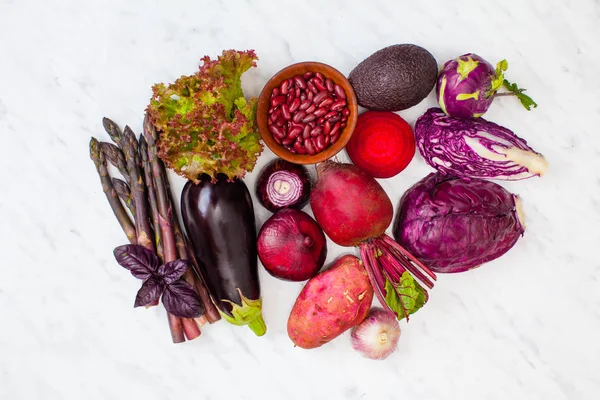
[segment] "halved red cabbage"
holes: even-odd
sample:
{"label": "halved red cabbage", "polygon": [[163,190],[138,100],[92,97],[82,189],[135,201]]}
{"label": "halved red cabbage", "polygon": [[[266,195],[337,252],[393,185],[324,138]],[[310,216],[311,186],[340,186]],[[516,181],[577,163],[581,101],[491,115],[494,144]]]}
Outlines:
{"label": "halved red cabbage", "polygon": [[395,240],[435,272],[444,273],[462,272],[479,266],[484,263],[500,257],[513,247],[524,231],[523,215],[518,196],[512,194],[497,184],[489,181],[477,179],[466,180],[452,176],[444,176],[438,173],[432,173],[417,183],[406,192],[401,199],[393,226],[393,233]]}
{"label": "halved red cabbage", "polygon": [[466,120],[447,116],[440,108],[431,108],[417,120],[414,131],[417,146],[422,156],[428,164],[443,174],[449,174],[467,178],[484,178],[506,180],[518,180],[530,178],[534,176],[542,176],[547,169],[548,164],[544,157],[528,146],[526,141],[520,138],[508,129],[482,118]]}

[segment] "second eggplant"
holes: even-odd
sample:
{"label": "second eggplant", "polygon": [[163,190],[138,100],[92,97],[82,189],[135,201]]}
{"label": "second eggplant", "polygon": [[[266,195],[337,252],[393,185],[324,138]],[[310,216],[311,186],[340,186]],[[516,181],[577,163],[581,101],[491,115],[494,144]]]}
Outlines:
{"label": "second eggplant", "polygon": [[198,263],[214,302],[224,319],[235,325],[248,325],[256,335],[261,336],[266,333],[266,326],[262,316],[262,303],[258,273],[255,216],[251,196],[244,182],[238,179],[228,180],[226,176],[220,174],[214,183],[208,175],[203,175],[197,185],[190,181],[184,187],[181,198],[181,208],[184,225],[188,234]]}

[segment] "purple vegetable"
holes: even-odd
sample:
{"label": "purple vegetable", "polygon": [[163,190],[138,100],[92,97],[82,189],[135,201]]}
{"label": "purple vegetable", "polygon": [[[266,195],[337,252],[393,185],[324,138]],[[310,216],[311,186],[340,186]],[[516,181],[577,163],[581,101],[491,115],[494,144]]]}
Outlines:
{"label": "purple vegetable", "polygon": [[295,164],[282,159],[275,159],[265,166],[261,171],[257,179],[256,190],[257,197],[262,205],[272,212],[276,212],[281,209],[288,208],[301,209],[308,203],[311,186],[310,177],[307,169],[304,166]]}
{"label": "purple vegetable", "polygon": [[496,259],[513,247],[524,231],[523,216],[518,196],[512,194],[493,182],[478,179],[466,180],[455,177],[432,173],[417,183],[404,194],[400,201],[396,218],[393,227],[394,239],[403,246],[433,271],[441,273],[449,273],[460,272],[475,268],[486,262]]}
{"label": "purple vegetable", "polygon": [[549,165],[544,157],[528,146],[526,141],[520,138],[508,129],[482,118],[465,120],[447,116],[439,108],[431,108],[422,116],[418,119],[415,125],[415,138],[419,151],[427,163],[444,175],[448,174],[468,178],[484,178],[506,180],[519,180],[543,175]]}
{"label": "purple vegetable", "polygon": [[[436,91],[438,102],[442,110],[450,116],[461,118],[476,118],[481,116],[486,112],[496,96],[514,95],[519,99],[525,108],[529,110],[537,105],[531,98],[523,93],[526,89],[520,89],[516,84],[512,84],[504,79],[504,74],[509,64],[504,60],[500,61],[495,68],[488,62],[476,54],[468,53],[445,63],[438,77]],[[503,86],[507,89],[507,93],[495,93]]]}
{"label": "purple vegetable", "polygon": [[188,261],[179,259],[160,265],[158,257],[151,251],[140,245],[135,244],[121,245],[114,249],[114,256],[119,264],[130,271],[133,276],[143,281],[142,285],[136,296],[134,307],[147,306],[156,302],[162,295],[162,301],[167,311],[175,316],[183,318],[195,318],[201,316],[204,312],[204,305],[192,286],[182,279],[188,267]]}
{"label": "purple vegetable", "polygon": [[244,182],[237,178],[230,180],[223,174],[217,174],[215,183],[207,173],[198,178],[198,185],[189,180],[184,187],[181,197],[181,206],[183,222],[191,243],[194,255],[208,288],[214,303],[223,318],[234,325],[247,325],[258,337],[266,334],[266,326],[262,316],[262,302],[258,272],[255,216],[251,196]]}

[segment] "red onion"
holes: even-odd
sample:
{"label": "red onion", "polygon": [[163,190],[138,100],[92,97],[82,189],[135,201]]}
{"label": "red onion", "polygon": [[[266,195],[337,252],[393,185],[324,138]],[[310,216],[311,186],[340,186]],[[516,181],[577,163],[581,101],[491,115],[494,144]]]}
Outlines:
{"label": "red onion", "polygon": [[316,222],[307,214],[301,211],[293,209],[284,209],[279,211],[266,221],[259,232],[257,246],[259,259],[270,274],[283,280],[298,281],[306,280],[316,275],[323,265],[327,254],[326,239],[324,233]]}
{"label": "red onion", "polygon": [[257,179],[256,191],[257,197],[262,205],[273,213],[286,207],[300,209],[306,205],[308,201],[311,187],[310,176],[307,170],[304,166],[295,164],[282,159],[275,159],[264,167]]}

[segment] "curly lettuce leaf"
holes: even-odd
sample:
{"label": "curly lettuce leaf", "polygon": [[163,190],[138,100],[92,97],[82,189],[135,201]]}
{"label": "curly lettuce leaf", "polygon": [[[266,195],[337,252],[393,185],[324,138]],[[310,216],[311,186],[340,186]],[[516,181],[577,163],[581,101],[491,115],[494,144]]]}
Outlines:
{"label": "curly lettuce leaf", "polygon": [[263,149],[255,120],[257,98],[245,100],[241,86],[241,75],[256,64],[257,57],[253,50],[241,52],[227,49],[217,60],[212,60],[207,56],[202,59],[203,63],[195,75],[183,76],[170,85],[159,84],[153,85],[153,96],[147,109],[151,121],[160,133],[158,145],[159,156],[167,165],[181,175],[197,183],[201,174],[206,173],[215,178],[218,173],[222,173],[231,178],[244,176],[246,172],[253,170],[257,159]]}
{"label": "curly lettuce leaf", "polygon": [[428,300],[428,295],[424,288],[419,285],[407,270],[405,271],[397,284],[392,283],[389,279],[386,279],[385,288],[385,300],[390,309],[395,312],[399,320],[405,318],[408,322],[409,315],[414,313],[420,309]]}

